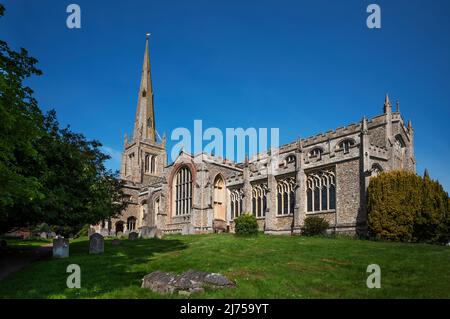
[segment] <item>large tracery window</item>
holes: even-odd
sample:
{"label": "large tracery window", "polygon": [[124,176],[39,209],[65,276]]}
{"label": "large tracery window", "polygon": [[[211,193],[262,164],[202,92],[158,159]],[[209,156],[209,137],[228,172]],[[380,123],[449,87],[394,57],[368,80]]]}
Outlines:
{"label": "large tracery window", "polygon": [[230,203],[231,219],[233,219],[237,217],[242,214],[243,196],[243,190],[241,189],[232,189],[230,195]]}
{"label": "large tracery window", "polygon": [[263,217],[266,215],[267,205],[267,192],[268,188],[267,184],[256,184],[258,185],[253,185],[252,190],[252,212],[255,217]]}
{"label": "large tracery window", "polygon": [[336,206],[336,192],[335,175],[332,170],[324,170],[308,174],[307,181],[307,212],[318,212],[322,211],[335,210]]}
{"label": "large tracery window", "polygon": [[183,215],[190,214],[191,210],[192,202],[192,176],[191,171],[186,167],[182,167],[177,173],[175,177],[175,215]]}
{"label": "large tracery window", "polygon": [[278,215],[286,215],[293,214],[294,212],[296,198],[295,197],[295,179],[292,177],[278,181],[277,186],[277,211]]}

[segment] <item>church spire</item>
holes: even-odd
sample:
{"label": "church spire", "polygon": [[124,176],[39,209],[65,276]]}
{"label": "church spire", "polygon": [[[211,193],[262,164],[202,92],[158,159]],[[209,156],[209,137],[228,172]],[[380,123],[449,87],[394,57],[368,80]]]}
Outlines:
{"label": "church spire", "polygon": [[146,43],[141,78],[138,99],[137,109],[134,130],[134,139],[147,139],[152,142],[156,142],[155,120],[154,113],[154,108],[153,93],[151,77],[151,72],[149,48],[149,33],[146,34]]}

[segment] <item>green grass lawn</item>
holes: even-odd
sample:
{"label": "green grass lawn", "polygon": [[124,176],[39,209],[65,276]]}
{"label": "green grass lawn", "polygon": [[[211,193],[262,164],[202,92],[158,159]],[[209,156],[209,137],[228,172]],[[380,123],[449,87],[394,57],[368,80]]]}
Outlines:
{"label": "green grass lawn", "polygon": [[6,240],[8,247],[36,247],[41,246],[47,244],[51,244],[53,240],[49,239],[34,238],[26,239],[6,238],[1,238]]}
{"label": "green grass lawn", "polygon": [[[70,258],[39,261],[12,275],[0,282],[0,297],[7,298],[159,298],[163,297],[140,287],[142,277],[153,271],[181,272],[191,269],[221,273],[236,281],[237,288],[228,290],[208,291],[200,295],[192,295],[191,298],[379,298],[450,298],[450,247],[435,246],[422,244],[406,244],[379,242],[342,238],[314,238],[261,235],[255,238],[242,238],[224,234],[216,235],[167,236],[162,240],[153,239],[132,241],[122,240],[120,246],[111,246],[111,240],[105,240],[105,255],[88,255],[88,239],[80,239],[70,242]],[[81,267],[81,289],[66,289],[66,267],[73,262]],[[378,264],[381,268],[381,289],[368,289],[366,285],[367,276],[366,269],[369,264]]]}

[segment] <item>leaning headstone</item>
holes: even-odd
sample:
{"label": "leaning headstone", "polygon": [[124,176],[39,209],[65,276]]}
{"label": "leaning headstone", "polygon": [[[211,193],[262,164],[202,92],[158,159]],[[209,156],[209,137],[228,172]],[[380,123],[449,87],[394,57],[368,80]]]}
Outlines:
{"label": "leaning headstone", "polygon": [[112,245],[115,246],[121,245],[120,244],[120,240],[118,239],[113,239],[112,241]]}
{"label": "leaning headstone", "polygon": [[155,236],[156,231],[156,227],[152,226],[142,226],[140,230],[140,234],[141,238],[154,238]]}
{"label": "leaning headstone", "polygon": [[89,251],[90,254],[100,254],[104,252],[104,237],[100,234],[96,233],[90,236]]}
{"label": "leaning headstone", "polygon": [[116,233],[116,235],[119,239],[120,238],[123,236],[123,233],[119,231],[119,232]]}
{"label": "leaning headstone", "polygon": [[138,239],[138,235],[140,235],[136,232],[130,232],[128,236],[129,241],[130,240],[134,240]]}
{"label": "leaning headstone", "polygon": [[69,239],[68,239],[60,237],[53,240],[53,257],[58,258],[65,258],[69,257]]}
{"label": "leaning headstone", "polygon": [[47,233],[45,232],[41,232],[40,234],[40,238],[43,239],[47,239]]}

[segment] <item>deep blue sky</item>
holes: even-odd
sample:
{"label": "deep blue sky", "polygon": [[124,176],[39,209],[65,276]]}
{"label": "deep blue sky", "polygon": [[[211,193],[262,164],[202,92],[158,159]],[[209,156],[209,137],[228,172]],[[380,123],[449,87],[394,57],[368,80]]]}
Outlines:
{"label": "deep blue sky", "polygon": [[[385,92],[389,93],[393,104],[399,99],[404,120],[411,119],[415,130],[415,148],[419,174],[428,166],[432,178],[437,178],[450,190],[449,161],[450,66],[450,0],[419,1],[401,0],[377,1],[346,0],[274,1],[233,1],[189,1],[11,0],[5,1],[6,13],[0,20],[0,39],[6,40],[13,48],[25,47],[37,60],[45,75],[28,81],[43,109],[56,108],[61,124],[70,124],[74,130],[101,141],[116,157],[108,165],[118,169],[124,131],[132,132],[146,32],[151,32],[151,56],[157,127],[161,134],[180,126],[192,128],[194,119],[202,119],[205,127],[280,127],[280,143],[285,143],[359,121],[364,115],[371,117],[381,113]],[[382,11],[382,27],[379,31],[366,28],[366,6],[371,3],[380,4]],[[66,29],[66,7],[71,3],[80,4],[82,12],[82,29]]]}

